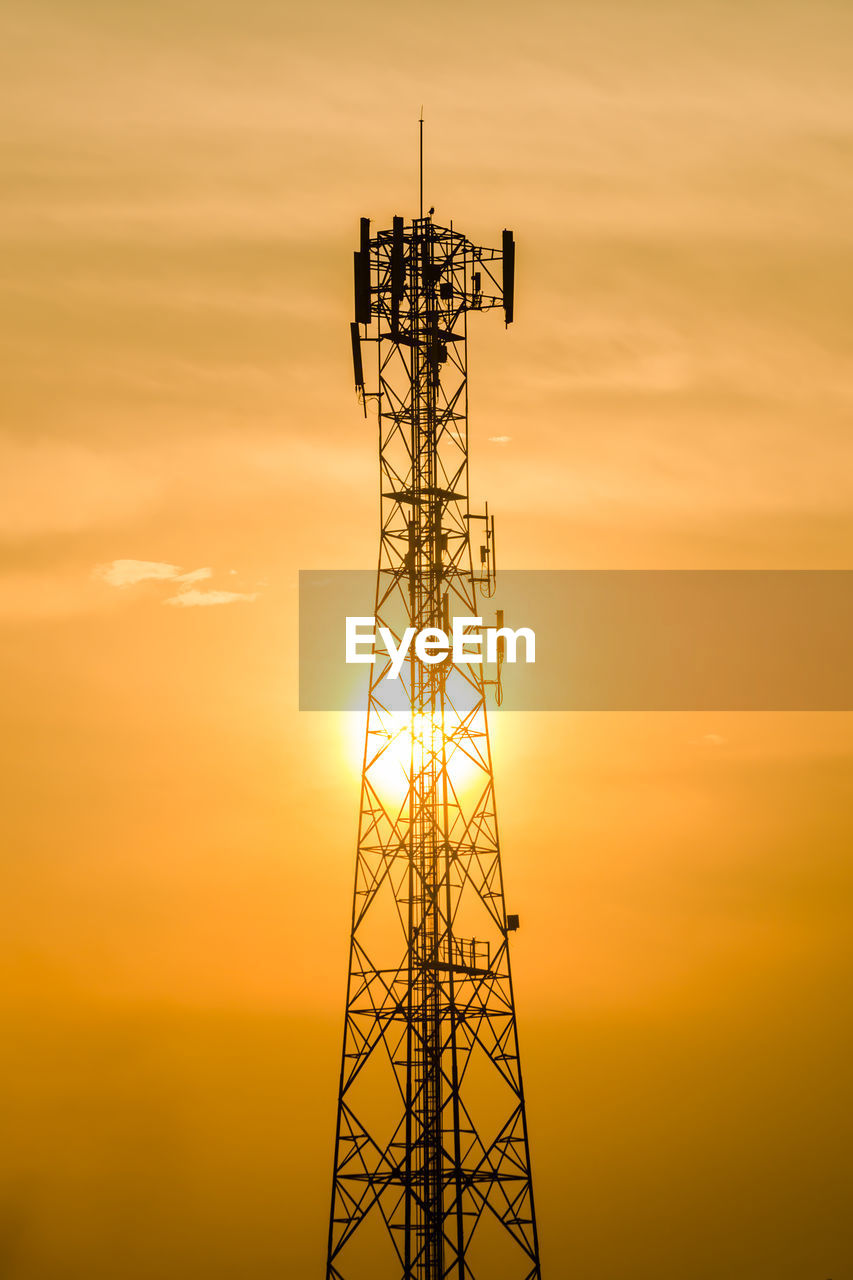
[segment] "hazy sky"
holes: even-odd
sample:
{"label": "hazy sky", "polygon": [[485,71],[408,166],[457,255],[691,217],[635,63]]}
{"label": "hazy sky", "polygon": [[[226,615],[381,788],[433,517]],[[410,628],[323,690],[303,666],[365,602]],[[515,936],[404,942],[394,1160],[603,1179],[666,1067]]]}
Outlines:
{"label": "hazy sky", "polygon": [[[482,244],[512,226],[518,242],[516,325],[485,314],[470,325],[472,494],[496,511],[503,564],[514,567],[850,567],[853,503],[849,321],[853,260],[853,8],[842,0],[485,4],[295,6],[258,0],[10,0],[0,16],[3,379],[0,502],[4,800],[3,999],[8,1032],[0,1081],[13,1124],[0,1161],[0,1273],[21,1280],[183,1280],[318,1274],[323,1266],[357,803],[357,735],[343,717],[296,713],[295,600],[298,568],[370,566],[377,550],[375,430],[353,398],[347,332],[357,219],[415,212],[418,110],[426,109],[426,203]],[[522,915],[514,959],[545,1275],[612,1280],[839,1280],[851,1270],[851,776],[853,723],[844,715],[530,715],[499,718],[493,728],[509,907]]]}

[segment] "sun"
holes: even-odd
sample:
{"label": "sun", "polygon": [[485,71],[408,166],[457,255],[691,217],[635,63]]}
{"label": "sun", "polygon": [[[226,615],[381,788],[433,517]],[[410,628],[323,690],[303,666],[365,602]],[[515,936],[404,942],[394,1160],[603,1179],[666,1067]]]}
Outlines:
{"label": "sun", "polygon": [[411,777],[416,776],[434,759],[440,775],[446,774],[449,789],[458,795],[473,785],[483,774],[488,762],[479,754],[478,739],[471,737],[470,726],[454,713],[447,711],[444,716],[401,712],[373,713],[368,733],[366,712],[346,712],[343,725],[344,748],[347,762],[357,776],[365,770],[372,785],[381,791],[383,797],[401,804],[407,794]]}

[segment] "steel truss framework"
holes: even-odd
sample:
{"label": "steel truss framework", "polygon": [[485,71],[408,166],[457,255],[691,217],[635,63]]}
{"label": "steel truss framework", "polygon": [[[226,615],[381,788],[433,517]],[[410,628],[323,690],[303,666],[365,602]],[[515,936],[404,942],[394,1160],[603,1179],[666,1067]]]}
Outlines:
{"label": "steel truss framework", "polygon": [[[483,667],[469,662],[408,660],[399,680],[388,679],[388,655],[380,654],[370,676],[326,1280],[539,1280],[540,1267],[508,940],[516,921],[505,910]],[[365,401],[377,405],[380,440],[381,535],[374,616],[399,639],[405,628],[451,627],[453,617],[476,617],[493,586],[493,535],[468,506],[467,313],[502,306],[511,320],[513,237],[505,231],[502,250],[478,248],[459,233],[422,217],[374,235],[364,218],[355,262],[357,319],[378,349],[378,390],[365,392],[361,364],[361,330],[352,326],[356,381]]]}

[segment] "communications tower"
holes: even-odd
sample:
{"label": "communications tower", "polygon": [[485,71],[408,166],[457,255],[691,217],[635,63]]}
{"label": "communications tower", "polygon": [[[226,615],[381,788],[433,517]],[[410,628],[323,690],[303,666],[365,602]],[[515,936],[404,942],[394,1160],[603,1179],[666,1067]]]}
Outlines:
{"label": "communications tower", "polygon": [[[486,709],[489,667],[432,653],[428,662],[410,655],[397,680],[390,679],[388,656],[380,652],[370,675],[326,1277],[335,1280],[540,1280],[540,1264],[510,962],[510,939],[519,917],[506,914]],[[361,218],[359,250],[354,254],[355,320],[351,327],[356,387],[365,405],[373,404],[378,414],[381,524],[374,618],[399,640],[406,627],[450,631],[454,618],[482,616],[483,598],[494,592],[494,521],[468,510],[467,329],[469,314],[502,306],[507,325],[513,320],[514,238],[504,230],[501,249],[482,248],[422,212],[371,234],[370,220]],[[377,353],[376,382],[366,389],[361,342],[373,342]]]}

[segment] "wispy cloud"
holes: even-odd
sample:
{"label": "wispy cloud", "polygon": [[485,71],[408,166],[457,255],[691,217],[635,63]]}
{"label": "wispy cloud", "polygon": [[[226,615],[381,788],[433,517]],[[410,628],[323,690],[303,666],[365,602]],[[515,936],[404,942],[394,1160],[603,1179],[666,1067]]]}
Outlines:
{"label": "wispy cloud", "polygon": [[[177,585],[177,593],[164,599],[162,603],[182,607],[210,606],[255,601],[259,592],[241,592],[217,590],[200,590],[193,584],[208,580],[213,576],[213,570],[209,566],[186,571],[181,566],[166,562],[125,559],[118,559],[109,563],[96,566],[92,575],[117,588],[124,589],[146,582],[162,582]],[[230,575],[236,574],[236,570],[229,570]]]}
{"label": "wispy cloud", "polygon": [[133,586],[145,581],[173,581],[189,584],[210,578],[213,572],[211,568],[205,567],[190,571],[185,571],[179,566],[164,562],[147,561],[132,559],[118,559],[109,563],[96,566],[94,570],[94,576],[101,578],[111,586],[122,588]]}
{"label": "wispy cloud", "polygon": [[216,590],[209,590],[201,591],[194,588],[189,589],[182,589],[175,595],[167,598],[162,603],[180,607],[201,607],[230,604],[240,602],[251,602],[257,599],[258,593],[245,593]]}

